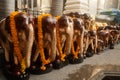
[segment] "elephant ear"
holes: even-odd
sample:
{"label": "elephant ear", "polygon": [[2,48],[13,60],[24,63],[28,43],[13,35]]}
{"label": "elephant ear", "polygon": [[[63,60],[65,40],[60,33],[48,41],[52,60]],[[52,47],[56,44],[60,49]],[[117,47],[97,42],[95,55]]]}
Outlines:
{"label": "elephant ear", "polygon": [[1,20],[0,24],[1,30],[0,31],[3,36],[2,37],[3,41],[9,40],[7,41],[12,42],[12,37],[10,33],[9,18],[8,16],[6,19]]}

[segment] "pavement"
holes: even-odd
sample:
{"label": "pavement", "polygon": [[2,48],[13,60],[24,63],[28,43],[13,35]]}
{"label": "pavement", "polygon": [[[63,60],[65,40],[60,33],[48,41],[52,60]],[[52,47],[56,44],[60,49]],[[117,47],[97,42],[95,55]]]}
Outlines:
{"label": "pavement", "polygon": [[[94,69],[94,71],[94,75],[97,71],[98,73],[102,68],[104,65],[106,70],[108,68],[112,65],[112,67],[115,66],[117,66],[118,68],[119,65],[119,68],[116,69],[119,71],[120,71],[120,48],[120,44],[116,44],[114,49],[108,49],[102,52],[98,55],[96,54],[92,57],[84,59],[84,62],[79,64],[70,64],[58,70],[53,70],[50,72],[45,74],[39,75],[32,75],[30,76],[30,80],[89,80],[89,79],[85,77],[88,77],[87,73],[88,74],[91,74],[91,75],[89,76],[90,78],[93,74],[93,72],[92,75],[91,73],[90,71],[92,70],[92,67],[97,67],[95,66],[99,67],[98,66],[100,67],[96,69],[98,70]],[[4,76],[2,74],[0,70],[0,80],[6,80]],[[82,77],[81,79],[79,78]]]}

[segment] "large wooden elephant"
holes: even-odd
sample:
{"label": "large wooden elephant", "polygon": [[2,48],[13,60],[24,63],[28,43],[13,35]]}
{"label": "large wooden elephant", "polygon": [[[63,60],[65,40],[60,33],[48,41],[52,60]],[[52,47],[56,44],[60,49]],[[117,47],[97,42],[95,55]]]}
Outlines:
{"label": "large wooden elephant", "polygon": [[34,74],[42,74],[48,72],[50,72],[52,69],[52,65],[51,63],[55,60],[56,54],[56,27],[57,19],[49,14],[43,14],[39,16],[38,16],[37,20],[35,20],[36,25],[35,26],[35,39],[33,47],[33,56],[32,60],[31,73]]}
{"label": "large wooden elephant", "polygon": [[64,15],[57,17],[58,18],[57,27],[57,36],[56,34],[57,38],[57,55],[56,60],[53,64],[54,68],[57,68],[58,69],[68,64],[68,60],[66,59],[69,54],[71,53],[71,47],[73,35],[73,21],[71,17]]}
{"label": "large wooden elephant", "polygon": [[[32,22],[34,21],[30,21],[30,18],[28,14],[21,12],[12,12],[10,16],[6,18],[1,21],[0,22],[0,43],[3,48],[5,51],[5,61],[6,59],[5,68],[6,66],[8,70],[9,68],[12,73],[13,71],[13,74],[17,76],[18,74],[20,77],[20,74],[25,74],[25,70],[30,67],[30,64],[31,52],[34,39],[34,33],[33,24]],[[12,77],[11,75],[11,79],[13,79]],[[17,78],[18,80],[18,77]]]}

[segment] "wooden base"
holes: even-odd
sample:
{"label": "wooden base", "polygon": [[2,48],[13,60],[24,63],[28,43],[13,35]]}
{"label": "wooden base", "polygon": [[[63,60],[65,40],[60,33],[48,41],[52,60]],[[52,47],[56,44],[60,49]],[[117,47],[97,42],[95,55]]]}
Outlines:
{"label": "wooden base", "polygon": [[92,52],[87,52],[86,55],[86,57],[91,57],[95,54]]}
{"label": "wooden base", "polygon": [[[26,69],[25,73],[21,73],[18,71],[21,71],[13,68],[14,67],[8,68],[9,67],[4,67],[3,72],[4,77],[5,76],[7,80],[29,80],[30,75],[28,71]],[[11,69],[12,68],[14,69]]]}
{"label": "wooden base", "polygon": [[1,48],[0,49],[0,68],[2,68],[5,62],[4,50]]}
{"label": "wooden base", "polygon": [[83,57],[79,56],[78,59],[75,59],[73,55],[74,54],[70,54],[68,57],[70,65],[71,64],[75,64],[82,63],[84,59]]}
{"label": "wooden base", "polygon": [[52,64],[53,64],[53,68],[55,69],[59,69],[69,64],[69,60],[66,58],[65,57],[65,61],[61,61],[60,59],[56,59]]}
{"label": "wooden base", "polygon": [[38,75],[47,73],[52,71],[53,70],[52,65],[53,64],[46,64],[48,65],[44,65],[46,66],[46,70],[41,70],[39,65],[32,65],[29,70],[31,74]]}

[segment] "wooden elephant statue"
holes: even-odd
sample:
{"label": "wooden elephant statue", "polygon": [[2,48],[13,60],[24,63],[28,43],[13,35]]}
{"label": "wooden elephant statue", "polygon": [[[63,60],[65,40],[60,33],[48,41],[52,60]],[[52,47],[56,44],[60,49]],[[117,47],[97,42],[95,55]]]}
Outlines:
{"label": "wooden elephant statue", "polygon": [[74,25],[73,28],[74,26],[74,31],[72,43],[71,52],[72,53],[70,57],[69,55],[69,59],[70,61],[69,62],[74,64],[75,63],[79,63],[83,62],[83,49],[84,45],[83,47],[84,32],[85,29],[84,28],[83,20],[79,18],[73,18]]}
{"label": "wooden elephant statue", "polygon": [[33,74],[41,74],[49,72],[52,70],[52,63],[55,59],[56,55],[56,27],[57,19],[49,14],[41,14],[43,15],[39,15],[37,19],[38,20],[35,20],[36,25],[35,26],[35,39],[33,47],[33,55],[32,62],[31,71],[29,71]]}
{"label": "wooden elephant statue", "polygon": [[60,16],[58,16],[57,19],[58,19],[57,26],[57,34],[56,32],[57,40],[57,55],[56,59],[53,63],[53,67],[57,69],[58,69],[68,64],[68,60],[67,57],[71,52],[71,47],[73,35],[73,21],[71,17],[64,15]]}
{"label": "wooden elephant statue", "polygon": [[85,14],[82,16],[83,18],[85,29],[84,43],[85,47],[84,48],[84,55],[88,57],[94,56],[93,55],[93,53],[97,53],[96,49],[97,51],[97,31],[95,23],[95,21],[91,19],[90,15],[89,14]]}
{"label": "wooden elephant statue", "polygon": [[[32,21],[30,21],[30,19],[29,15],[23,12],[12,12],[9,16],[1,21],[0,22],[0,43],[2,47],[5,51],[5,60],[6,60],[4,73],[9,80],[14,80],[25,79],[25,80],[29,79],[26,69],[30,67],[30,64],[31,52],[34,39],[34,31]],[[22,76],[24,77],[19,77]]]}

